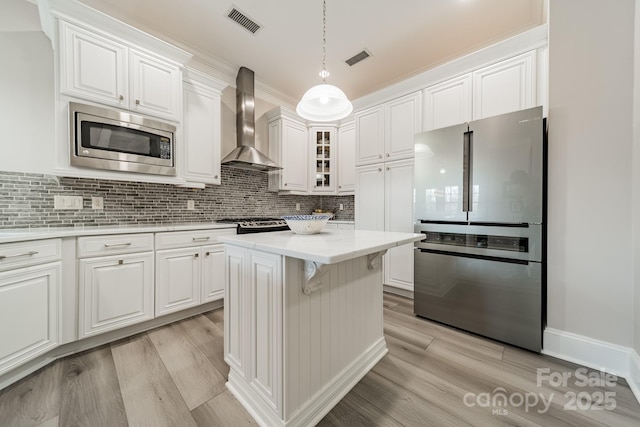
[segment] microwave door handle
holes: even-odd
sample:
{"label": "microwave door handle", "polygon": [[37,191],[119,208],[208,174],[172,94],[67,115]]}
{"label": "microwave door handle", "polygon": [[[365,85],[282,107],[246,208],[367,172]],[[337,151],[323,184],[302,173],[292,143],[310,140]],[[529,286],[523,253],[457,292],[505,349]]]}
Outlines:
{"label": "microwave door handle", "polygon": [[468,131],[464,133],[463,148],[463,192],[462,196],[463,208],[463,212],[472,212],[472,207],[471,199],[472,195],[472,166],[473,158],[472,160],[473,146],[473,131]]}

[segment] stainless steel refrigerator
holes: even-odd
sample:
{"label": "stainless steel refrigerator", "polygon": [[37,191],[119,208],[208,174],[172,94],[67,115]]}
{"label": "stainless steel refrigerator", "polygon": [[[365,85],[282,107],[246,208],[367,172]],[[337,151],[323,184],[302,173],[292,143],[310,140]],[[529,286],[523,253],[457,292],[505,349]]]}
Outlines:
{"label": "stainless steel refrigerator", "polygon": [[414,311],[417,315],[537,352],[541,351],[545,291],[544,284],[544,260],[545,132],[541,106],[511,113],[418,134],[415,139],[415,153],[414,208],[415,232],[424,234],[426,238],[416,243],[415,260]]}

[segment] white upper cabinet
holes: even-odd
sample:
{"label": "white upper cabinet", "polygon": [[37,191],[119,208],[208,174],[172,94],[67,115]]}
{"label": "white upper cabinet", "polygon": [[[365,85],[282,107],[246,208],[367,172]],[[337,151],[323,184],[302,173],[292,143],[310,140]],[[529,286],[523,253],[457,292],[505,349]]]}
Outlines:
{"label": "white upper cabinet", "polygon": [[356,139],[355,122],[348,122],[350,123],[341,124],[338,130],[337,145],[337,159],[338,173],[337,180],[338,188],[337,190],[338,194],[354,194],[355,188],[355,145]]}
{"label": "white upper cabinet", "polygon": [[415,92],[389,102],[385,106],[385,161],[390,161],[404,159],[413,158],[414,154],[414,136],[422,131],[422,97],[421,92]]}
{"label": "white upper cabinet", "polygon": [[473,73],[473,119],[475,120],[528,108],[536,106],[536,52],[532,51],[475,71]]}
{"label": "white upper cabinet", "polygon": [[61,92],[115,106],[129,107],[129,93],[128,52],[127,47],[116,42],[67,23],[60,21],[61,45]]}
{"label": "white upper cabinet", "polygon": [[361,165],[370,164],[383,161],[383,156],[385,144],[384,141],[384,106],[382,105],[361,111],[355,115],[356,125],[356,164]]}
{"label": "white upper cabinet", "polygon": [[120,43],[112,39],[60,20],[61,48],[61,93],[146,114],[176,121],[180,119],[181,81],[181,68],[175,63]]}
{"label": "white upper cabinet", "polygon": [[421,92],[415,92],[378,106],[364,110],[356,114],[356,165],[364,165],[413,157],[414,135],[422,131],[422,97]]}
{"label": "white upper cabinet", "polygon": [[465,74],[465,75],[455,78],[446,81],[429,87],[424,90],[425,112],[425,130],[431,130],[468,122],[472,120],[472,74]]}
{"label": "white upper cabinet", "polygon": [[335,182],[336,172],[335,150],[336,130],[336,126],[326,126],[318,127],[314,126],[309,129],[310,146],[310,156],[311,160],[310,169],[310,191],[316,193],[335,193],[336,187]]}
{"label": "white upper cabinet", "polygon": [[268,113],[269,127],[269,157],[280,166],[281,170],[269,172],[269,190],[293,192],[299,194],[305,194],[309,191],[307,187],[308,177],[308,146],[307,129],[304,123],[295,120],[294,114],[278,108]]}
{"label": "white upper cabinet", "polygon": [[131,69],[130,92],[130,109],[139,113],[179,120],[180,107],[181,75],[180,68],[173,64],[143,53],[130,50]]}
{"label": "white upper cabinet", "polygon": [[184,176],[187,181],[211,184],[220,184],[221,108],[221,86],[206,82],[207,77],[192,70],[187,70],[185,80],[183,84],[183,121],[184,163]]}

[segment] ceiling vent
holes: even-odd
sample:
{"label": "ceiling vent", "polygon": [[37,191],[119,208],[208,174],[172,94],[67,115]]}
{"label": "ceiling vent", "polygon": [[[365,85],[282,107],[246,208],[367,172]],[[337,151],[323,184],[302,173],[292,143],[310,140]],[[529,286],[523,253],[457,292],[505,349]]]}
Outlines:
{"label": "ceiling vent", "polygon": [[371,56],[371,54],[365,49],[363,49],[363,50],[345,61],[349,66],[352,66]]}
{"label": "ceiling vent", "polygon": [[233,7],[228,14],[227,17],[234,21],[253,34],[254,34],[261,29],[261,26],[243,13],[238,10],[237,8]]}

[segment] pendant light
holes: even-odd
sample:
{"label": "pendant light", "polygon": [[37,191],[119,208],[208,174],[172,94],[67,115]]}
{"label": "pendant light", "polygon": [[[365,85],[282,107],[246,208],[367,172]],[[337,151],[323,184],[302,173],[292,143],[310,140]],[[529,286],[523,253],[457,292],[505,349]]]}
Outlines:
{"label": "pendant light", "polygon": [[306,91],[296,108],[297,114],[306,119],[312,121],[322,122],[339,120],[348,116],[353,111],[353,106],[342,90],[335,86],[326,83],[326,78],[330,75],[326,68],[326,0],[323,0],[323,58],[322,69],[319,74],[322,79],[323,83],[315,86]]}

